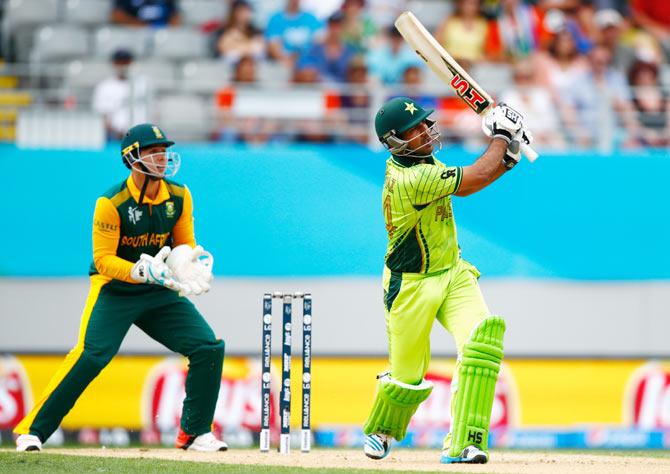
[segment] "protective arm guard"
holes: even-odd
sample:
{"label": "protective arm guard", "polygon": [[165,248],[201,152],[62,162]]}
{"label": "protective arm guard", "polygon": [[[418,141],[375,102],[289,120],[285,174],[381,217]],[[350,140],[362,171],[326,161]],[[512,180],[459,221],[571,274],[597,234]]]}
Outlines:
{"label": "protective arm guard", "polygon": [[405,437],[408,423],[422,401],[427,399],[433,388],[432,383],[425,381],[418,385],[409,385],[394,379],[386,372],[379,377],[379,384],[376,398],[370,415],[362,430],[366,435],[374,433],[388,435],[400,441]]}
{"label": "protective arm guard", "polygon": [[449,455],[455,457],[460,455],[464,448],[473,444],[484,451],[488,451],[488,433],[496,383],[503,355],[503,339],[505,328],[504,320],[497,316],[491,316],[482,321],[474,330],[469,340],[464,346],[457,377],[457,384],[452,401],[452,424],[450,438]]}

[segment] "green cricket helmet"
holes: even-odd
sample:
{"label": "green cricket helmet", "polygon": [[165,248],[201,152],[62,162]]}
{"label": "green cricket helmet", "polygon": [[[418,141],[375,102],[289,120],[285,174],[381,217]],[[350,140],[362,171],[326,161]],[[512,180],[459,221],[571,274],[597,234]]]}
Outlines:
{"label": "green cricket helmet", "polygon": [[180,166],[180,157],[178,153],[165,151],[165,160],[161,160],[163,163],[156,161],[158,156],[164,153],[157,153],[141,156],[140,150],[157,145],[163,145],[167,148],[174,144],[158,126],[148,123],[144,123],[131,127],[122,139],[121,146],[122,161],[127,168],[135,170],[147,175],[160,178],[174,176],[177,172]]}
{"label": "green cricket helmet", "polygon": [[406,97],[396,97],[386,102],[379,110],[375,117],[375,130],[379,140],[394,156],[410,156],[418,158],[429,156],[431,154],[418,154],[408,147],[409,142],[402,139],[399,135],[423,122],[428,125],[427,133],[431,143],[439,140],[439,133],[437,129],[436,122],[427,118],[435,111],[431,109],[427,110],[410,98]]}

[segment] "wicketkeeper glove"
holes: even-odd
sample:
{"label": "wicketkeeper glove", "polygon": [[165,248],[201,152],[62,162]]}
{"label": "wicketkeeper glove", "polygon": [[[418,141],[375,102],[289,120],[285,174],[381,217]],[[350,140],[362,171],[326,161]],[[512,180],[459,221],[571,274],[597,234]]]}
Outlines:
{"label": "wicketkeeper glove", "polygon": [[187,245],[181,245],[174,248],[171,253],[166,262],[173,274],[178,280],[181,287],[179,292],[180,296],[195,296],[200,295],[209,291],[211,287],[210,283],[213,278],[212,272],[214,260],[212,255],[200,246],[193,248]]}
{"label": "wicketkeeper glove", "polygon": [[153,257],[147,254],[141,254],[140,258],[134,265],[131,270],[131,278],[137,282],[144,283],[157,284],[179,292],[181,287],[166,263],[166,260],[171,252],[170,247],[165,246]]}
{"label": "wicketkeeper glove", "polygon": [[523,116],[517,111],[503,103],[495,107],[492,111],[485,116],[482,121],[482,130],[488,137],[495,138],[502,138],[509,144],[515,135],[523,126]]}

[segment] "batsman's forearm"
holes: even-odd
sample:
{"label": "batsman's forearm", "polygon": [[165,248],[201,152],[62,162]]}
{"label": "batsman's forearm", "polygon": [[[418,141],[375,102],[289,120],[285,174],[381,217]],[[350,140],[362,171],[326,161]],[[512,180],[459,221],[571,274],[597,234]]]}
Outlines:
{"label": "batsman's forearm", "polygon": [[474,193],[486,187],[499,178],[506,170],[503,162],[503,158],[507,149],[507,142],[500,138],[493,138],[486,151],[478,158],[474,164],[463,168],[463,177],[460,188],[455,194],[458,196],[466,196]]}

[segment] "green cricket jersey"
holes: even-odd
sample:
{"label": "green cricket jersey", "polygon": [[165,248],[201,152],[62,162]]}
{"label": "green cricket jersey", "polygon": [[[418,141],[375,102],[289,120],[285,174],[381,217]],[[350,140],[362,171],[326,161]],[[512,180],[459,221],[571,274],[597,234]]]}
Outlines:
{"label": "green cricket jersey", "polygon": [[387,267],[393,272],[432,273],[448,269],[458,261],[460,252],[458,247],[456,227],[453,215],[450,195],[458,191],[462,177],[462,167],[448,167],[433,157],[429,163],[417,163],[412,159],[392,156],[387,162],[385,180],[382,198],[384,216],[389,240],[385,261]]}

